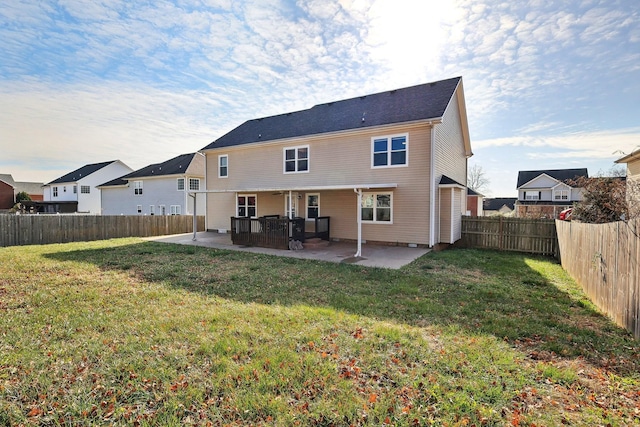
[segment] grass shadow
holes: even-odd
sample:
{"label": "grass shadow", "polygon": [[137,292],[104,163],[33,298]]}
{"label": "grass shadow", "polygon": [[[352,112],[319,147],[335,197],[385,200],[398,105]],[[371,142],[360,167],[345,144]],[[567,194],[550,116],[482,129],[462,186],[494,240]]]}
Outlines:
{"label": "grass shadow", "polygon": [[180,245],[150,242],[113,247],[50,253],[46,256],[57,261],[91,263],[102,269],[126,271],[146,281],[161,282],[171,287],[246,303],[313,306],[326,307],[351,313],[420,327],[430,325],[459,328],[466,333],[492,335],[522,349],[535,360],[582,358],[597,367],[605,368],[619,375],[636,374],[640,369],[640,345],[631,335],[600,314],[558,266],[545,258],[513,253],[462,249],[427,254],[401,270],[383,269]]}

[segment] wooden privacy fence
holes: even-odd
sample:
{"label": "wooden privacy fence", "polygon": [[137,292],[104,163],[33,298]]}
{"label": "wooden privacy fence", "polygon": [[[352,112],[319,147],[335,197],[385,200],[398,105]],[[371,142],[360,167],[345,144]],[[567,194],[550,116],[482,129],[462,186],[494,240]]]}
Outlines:
{"label": "wooden privacy fence", "polygon": [[[144,237],[186,233],[193,232],[193,217],[185,215],[167,216],[116,216],[62,215],[0,215],[0,247],[37,244],[64,243],[78,241],[88,241],[124,237]],[[203,231],[205,226],[204,216],[197,216],[198,231]]]}
{"label": "wooden privacy fence", "polygon": [[595,304],[618,324],[632,332],[636,338],[640,339],[640,219],[629,223],[621,222],[602,224],[588,224],[572,222],[557,221],[557,229],[562,266],[581,286],[591,300]]}
{"label": "wooden privacy fence", "polygon": [[554,256],[558,257],[558,249],[555,220],[516,218],[509,218],[501,217],[462,217],[462,231],[461,240],[457,245],[465,247],[495,249],[509,251],[514,251]]}

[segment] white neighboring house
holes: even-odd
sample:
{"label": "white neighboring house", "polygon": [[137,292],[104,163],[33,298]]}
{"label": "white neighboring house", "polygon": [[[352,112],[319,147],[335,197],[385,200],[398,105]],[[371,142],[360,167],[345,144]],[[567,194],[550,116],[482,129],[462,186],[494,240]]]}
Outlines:
{"label": "white neighboring house", "polygon": [[[161,163],[153,164],[132,172],[113,180],[105,182],[98,186],[101,191],[103,215],[193,215],[193,210],[194,199],[189,194],[195,191],[204,190],[204,156],[197,153],[190,153],[181,155]],[[198,194],[196,209],[198,215],[205,215],[205,194]]]}
{"label": "white neighboring house", "polygon": [[77,202],[77,206],[76,210],[78,213],[101,214],[101,203],[100,190],[96,188],[99,184],[132,171],[131,168],[119,160],[105,162],[90,164],[84,166],[48,183],[43,186],[43,201],[55,204],[62,202],[65,203],[72,203]]}
{"label": "white neighboring house", "polygon": [[520,171],[518,175],[517,187],[518,193],[518,199],[515,206],[516,217],[531,218],[557,218],[561,211],[572,206],[575,202],[582,201],[582,188],[574,187],[568,183],[581,177],[588,178],[587,168],[574,169],[543,170],[531,171]]}

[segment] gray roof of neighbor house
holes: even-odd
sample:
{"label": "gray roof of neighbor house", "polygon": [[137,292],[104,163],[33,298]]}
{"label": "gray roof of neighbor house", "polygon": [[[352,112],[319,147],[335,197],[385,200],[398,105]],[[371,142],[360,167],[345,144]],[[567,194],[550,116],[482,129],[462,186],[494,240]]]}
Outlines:
{"label": "gray roof of neighbor house", "polygon": [[0,174],[0,180],[13,187],[15,187],[15,182],[11,174]]}
{"label": "gray roof of neighbor house", "polygon": [[514,198],[489,198],[483,200],[483,209],[489,211],[496,211],[505,206],[512,210],[514,209],[517,198],[513,197]]}
{"label": "gray roof of neighbor house", "polygon": [[309,109],[247,121],[206,146],[202,150],[252,143],[319,134],[399,123],[433,119],[438,119],[442,117],[461,80],[461,76],[449,79],[343,100],[316,105]]}
{"label": "gray roof of neighbor house", "polygon": [[540,175],[545,174],[561,182],[565,182],[567,180],[572,180],[581,177],[588,178],[588,172],[586,168],[581,168],[577,169],[568,169],[548,170],[526,171],[519,171],[518,176],[517,185],[517,189],[534,179]]}
{"label": "gray roof of neighbor house", "polygon": [[135,178],[175,175],[184,174],[191,163],[196,153],[190,153],[188,154],[183,154],[161,163],[152,164],[100,185],[98,187],[126,185],[130,179]]}
{"label": "gray roof of neighbor house", "polygon": [[84,166],[69,173],[46,184],[47,185],[55,184],[60,183],[69,183],[76,182],[85,177],[117,161],[118,160],[114,160],[105,162],[90,164]]}

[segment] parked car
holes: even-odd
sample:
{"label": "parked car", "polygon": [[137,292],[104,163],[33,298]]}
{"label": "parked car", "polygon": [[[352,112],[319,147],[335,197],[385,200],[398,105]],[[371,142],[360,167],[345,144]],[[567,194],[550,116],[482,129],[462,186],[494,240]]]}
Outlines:
{"label": "parked car", "polygon": [[559,220],[569,221],[571,220],[572,212],[572,208],[568,208],[560,212],[559,216]]}

